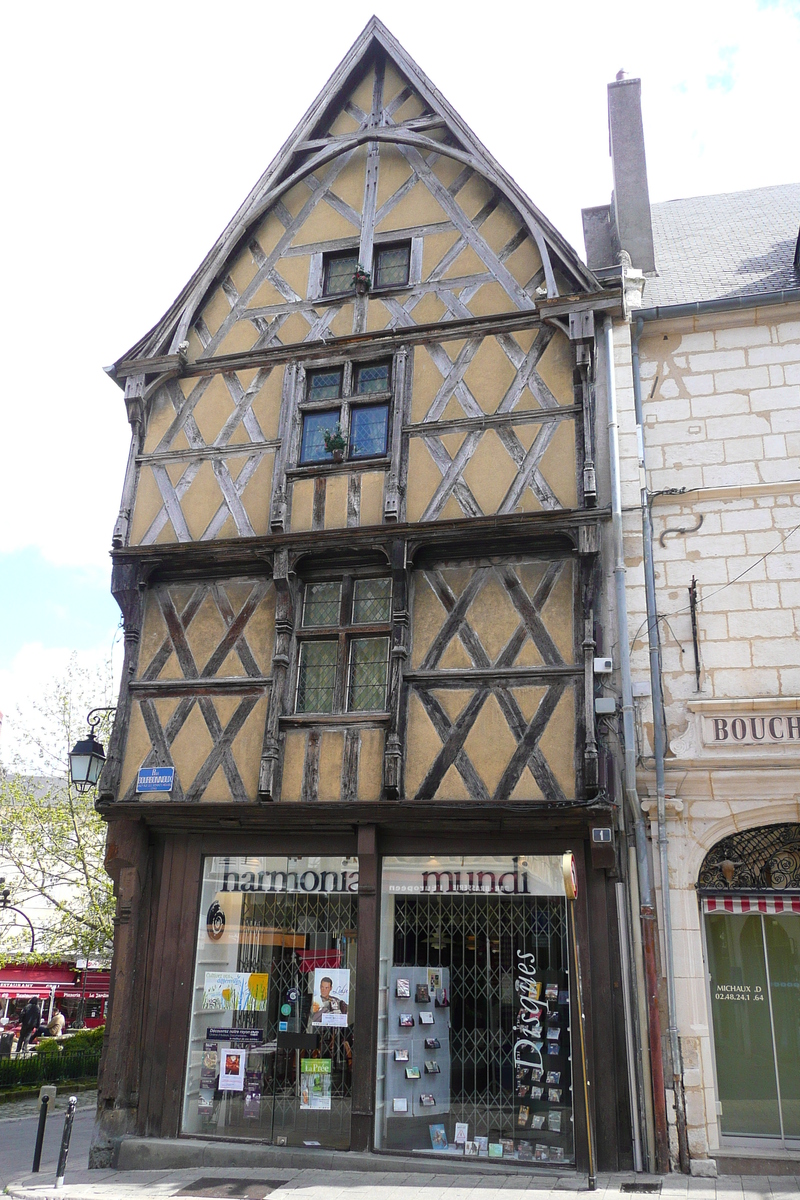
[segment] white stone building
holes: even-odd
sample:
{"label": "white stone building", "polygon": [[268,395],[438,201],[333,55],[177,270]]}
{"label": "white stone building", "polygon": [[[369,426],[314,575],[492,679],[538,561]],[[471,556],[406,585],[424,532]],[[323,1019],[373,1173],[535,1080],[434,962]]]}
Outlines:
{"label": "white stone building", "polygon": [[[800,184],[648,205],[637,81],[622,79],[608,88],[615,198],[609,209],[584,210],[588,264],[600,275],[619,279],[620,259],[633,297],[630,319],[613,327],[626,596],[636,746],[638,802],[649,818],[651,859],[657,892],[665,1078],[673,1087],[669,1024],[677,1028],[680,1085],[667,1092],[673,1162],[679,1158],[674,1096],[682,1109],[683,1166],[698,1175],[751,1169],[766,1174],[796,1168],[800,1139],[800,245]],[[663,807],[671,916],[665,913],[659,866],[657,785],[644,561],[643,503],[650,504],[655,605],[660,648],[665,739]],[[618,672],[605,692],[626,699]],[[637,369],[641,383],[638,423],[634,387]],[[606,648],[618,667],[623,656],[618,645]],[[613,579],[608,581],[609,608],[614,609]],[[606,401],[599,379],[598,408]]]}

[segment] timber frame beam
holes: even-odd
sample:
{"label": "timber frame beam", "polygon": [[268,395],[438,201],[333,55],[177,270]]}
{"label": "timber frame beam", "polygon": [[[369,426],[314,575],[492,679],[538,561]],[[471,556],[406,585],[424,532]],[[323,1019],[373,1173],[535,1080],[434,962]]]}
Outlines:
{"label": "timber frame beam", "polygon": [[[261,804],[256,801],[237,804],[196,803],[191,805],[193,833],[211,832],[250,835],[255,832],[300,833],[346,832],[355,833],[360,826],[370,824],[405,834],[412,830],[415,836],[423,836],[430,831],[440,834],[449,830],[460,834],[524,836],[529,833],[539,836],[547,830],[557,836],[581,834],[586,837],[587,824],[608,811],[609,805],[594,805],[579,801],[556,802],[540,801],[485,805],[482,801],[456,803],[385,801],[336,803],[330,802]],[[148,827],[186,832],[187,805],[173,802],[100,803],[96,808],[105,820],[131,819],[143,821]]]}
{"label": "timber frame beam", "polygon": [[613,316],[623,316],[623,297],[621,289],[615,288],[589,294],[575,294],[537,302],[535,310],[425,324],[268,348],[189,362],[179,355],[127,359],[108,369],[118,383],[133,375],[157,373],[166,376],[194,377],[235,370],[272,366],[285,363],[338,358],[353,350],[365,350],[370,353],[385,354],[396,347],[463,339],[467,337],[486,336],[540,327],[554,318],[584,311],[608,313]]}
{"label": "timber frame beam", "polygon": [[556,542],[571,547],[579,554],[597,553],[597,538],[593,534],[599,521],[609,519],[608,509],[592,509],[520,514],[438,522],[426,524],[390,524],[374,527],[334,529],[167,545],[162,551],[151,545],[133,546],[112,551],[112,559],[118,566],[140,562],[147,569],[148,577],[157,573],[159,579],[226,576],[242,572],[271,575],[273,553],[287,549],[294,555],[362,554],[377,550],[389,559],[389,544],[398,538],[407,541],[409,562],[421,553],[446,554],[463,540],[467,523],[472,554],[551,553]]}

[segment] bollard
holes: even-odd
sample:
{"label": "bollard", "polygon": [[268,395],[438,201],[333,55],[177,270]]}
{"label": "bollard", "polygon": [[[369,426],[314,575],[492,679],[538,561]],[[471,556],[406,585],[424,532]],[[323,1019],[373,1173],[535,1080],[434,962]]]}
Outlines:
{"label": "bollard", "polygon": [[42,1147],[44,1144],[44,1127],[47,1123],[47,1107],[50,1102],[50,1098],[46,1092],[42,1095],[40,1091],[41,1107],[38,1111],[38,1127],[36,1131],[36,1145],[34,1148],[34,1165],[30,1166],[35,1175],[42,1163]]}
{"label": "bollard", "polygon": [[60,1148],[57,1168],[56,1187],[59,1188],[63,1187],[72,1128],[77,1102],[77,1097],[71,1096],[68,1102],[68,1106]]}

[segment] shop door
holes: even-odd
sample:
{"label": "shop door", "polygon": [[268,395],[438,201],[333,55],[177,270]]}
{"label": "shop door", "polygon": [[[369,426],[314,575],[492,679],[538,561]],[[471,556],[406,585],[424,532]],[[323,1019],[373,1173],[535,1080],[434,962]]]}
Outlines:
{"label": "shop door", "polygon": [[[774,897],[707,899],[705,921],[721,1132],[723,1136],[768,1139],[792,1149],[800,1149],[800,914],[779,909],[792,903]],[[738,911],[718,911],[725,904]]]}
{"label": "shop door", "polygon": [[[356,896],[344,895],[295,895],[247,897],[243,909],[244,927],[255,935],[241,947],[239,971],[269,971],[271,996],[265,1043],[274,1047],[265,1066],[263,1094],[264,1118],[270,1127],[266,1140],[284,1145],[319,1144],[330,1148],[349,1149],[354,1013]],[[339,982],[343,971],[347,972],[348,1000],[335,1001],[343,1022],[340,1026],[322,1025],[322,1006],[331,1003],[332,985]],[[258,945],[264,930],[274,935],[271,946]]]}
{"label": "shop door", "polygon": [[563,1163],[574,1161],[568,929],[560,858],[440,857],[436,860],[384,858],[376,1128],[377,1148],[396,1152],[480,1157],[486,1160]]}
{"label": "shop door", "polygon": [[206,859],[204,871],[204,900],[198,940],[194,1000],[183,1121],[184,1133],[260,1141],[280,1145],[306,1145],[349,1149],[355,1012],[356,936],[358,874],[353,860],[311,858],[289,859]]}

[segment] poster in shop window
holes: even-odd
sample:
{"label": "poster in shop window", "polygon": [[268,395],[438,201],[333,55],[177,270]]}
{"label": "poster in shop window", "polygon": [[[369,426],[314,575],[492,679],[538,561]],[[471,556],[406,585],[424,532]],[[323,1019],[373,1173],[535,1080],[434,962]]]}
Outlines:
{"label": "poster in shop window", "polygon": [[221,972],[210,972],[205,972],[202,1008],[207,1011],[224,1011],[228,1010],[249,1011],[267,1011],[267,1004],[269,977],[267,973]]}
{"label": "poster in shop window", "polygon": [[314,968],[313,991],[310,1022],[311,1026],[342,1027],[352,1022],[349,1014],[350,990],[350,969]]}
{"label": "poster in shop window", "polygon": [[300,1092],[300,1110],[331,1110],[331,1077],[332,1059],[319,1059],[301,1059]]}
{"label": "poster in shop window", "polygon": [[219,1089],[223,1091],[243,1091],[244,1087],[247,1052],[243,1050],[235,1050],[227,1049],[222,1051],[220,1064]]}

